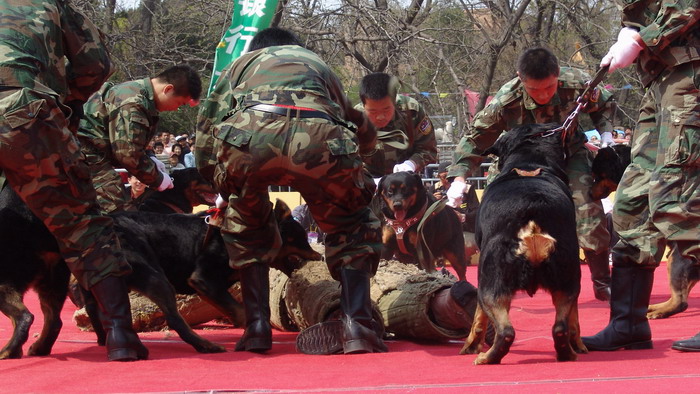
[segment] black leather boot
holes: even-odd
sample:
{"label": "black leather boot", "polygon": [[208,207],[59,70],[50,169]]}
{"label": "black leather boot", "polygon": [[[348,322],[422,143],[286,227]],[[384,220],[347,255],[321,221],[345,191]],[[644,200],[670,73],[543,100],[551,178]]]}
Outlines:
{"label": "black leather boot", "polygon": [[609,351],[621,349],[652,349],[651,330],[646,315],[653,283],[654,268],[640,266],[633,262],[618,262],[614,255],[614,265],[612,271],[611,294],[611,308],[609,324],[595,336],[582,337],[583,342],[589,351]]}
{"label": "black leather boot", "polygon": [[121,277],[110,276],[94,285],[90,289],[99,307],[100,320],[106,336],[105,342],[109,361],[131,361],[148,358],[148,350],[141,342],[132,325],[132,318],[127,286]]}
{"label": "black leather boot", "polygon": [[272,334],[270,322],[269,289],[269,267],[264,264],[255,263],[246,266],[240,270],[240,277],[241,289],[246,319],[246,327],[243,335],[237,343],[235,347],[235,351],[240,351],[263,352],[271,349],[272,343]]}
{"label": "black leather boot", "polygon": [[604,252],[596,254],[590,251],[584,251],[585,258],[589,267],[593,284],[594,295],[596,299],[606,302],[610,300],[610,284],[611,280],[609,262],[609,252]]}
{"label": "black leather boot", "polygon": [[341,272],[341,308],[343,312],[342,320],[343,324],[343,350],[345,354],[381,352],[387,352],[388,350],[381,337],[377,332],[384,330],[379,330],[379,323],[374,320],[372,314],[372,306],[370,296],[370,273],[365,271],[343,268]]}
{"label": "black leather boot", "polygon": [[318,323],[301,331],[296,340],[296,347],[299,352],[307,354],[324,355],[342,353],[349,354],[353,353],[386,352],[387,348],[382,339],[384,327],[372,317],[372,307],[369,290],[370,285],[368,272],[342,268],[341,273],[341,307],[342,313],[341,320],[330,320]]}

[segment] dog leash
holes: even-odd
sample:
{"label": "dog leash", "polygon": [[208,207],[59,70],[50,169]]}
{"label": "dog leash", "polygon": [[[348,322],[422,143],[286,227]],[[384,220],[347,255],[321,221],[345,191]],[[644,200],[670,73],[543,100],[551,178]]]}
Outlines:
{"label": "dog leash", "polygon": [[600,68],[592,80],[588,82],[586,87],[580,96],[576,99],[577,105],[576,107],[566,119],[560,127],[548,131],[542,134],[542,137],[547,137],[559,132],[562,132],[562,145],[566,145],[566,138],[574,131],[573,129],[579,114],[587,105],[590,99],[583,100],[591,93],[604,78],[607,73],[609,66],[607,65]]}

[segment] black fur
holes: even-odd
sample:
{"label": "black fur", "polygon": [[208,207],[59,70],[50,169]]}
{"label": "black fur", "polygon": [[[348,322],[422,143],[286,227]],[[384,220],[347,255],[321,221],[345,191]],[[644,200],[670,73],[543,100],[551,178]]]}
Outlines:
{"label": "black fur", "polygon": [[592,189],[592,197],[595,199],[601,199],[607,197],[611,192],[616,191],[618,185],[626,168],[631,163],[631,148],[626,145],[614,145],[598,150],[592,164],[592,171],[594,182]]}
{"label": "black fur", "polygon": [[176,170],[171,174],[173,181],[174,187],[160,192],[153,191],[138,207],[138,211],[142,211],[162,213],[192,213],[195,206],[202,205],[214,205],[216,200],[217,194],[212,185],[203,178],[196,168],[184,168],[186,169]]}
{"label": "black fur", "polygon": [[[199,352],[222,352],[224,348],[201,337],[192,330],[177,311],[175,293],[191,294],[195,291],[229,317],[235,325],[244,324],[243,307],[232,298],[227,289],[237,280],[236,272],[228,266],[228,256],[219,231],[214,227],[210,241],[203,245],[207,227],[202,216],[189,214],[162,214],[146,212],[124,212],[112,214],[116,231],[126,258],[134,272],[126,277],[129,287],[140,292],[156,303],[163,312],[170,327]],[[13,322],[15,330],[11,339],[0,353],[0,358],[19,358],[22,354],[22,346],[26,341],[33,317],[21,301],[23,295],[31,285],[37,290],[44,314],[44,328],[39,338],[30,348],[29,355],[48,355],[61,327],[60,312],[66,297],[69,273],[65,264],[59,255],[57,244],[49,232],[10,188],[4,188],[0,194],[0,259],[0,308]],[[283,246],[275,266],[288,273],[305,259],[321,259],[320,255],[312,250],[308,244],[305,232],[285,233],[296,224],[288,208],[276,210],[282,229]],[[94,300],[89,296],[84,300],[100,344],[104,344],[104,332],[98,319]]]}
{"label": "black fur", "polygon": [[[485,190],[477,216],[476,239],[481,251],[479,266],[479,305],[472,330],[461,353],[478,353],[483,345],[486,323],[489,319],[496,329],[495,342],[488,352],[480,354],[475,363],[498,363],[507,353],[516,333],[506,315],[515,291],[523,290],[532,295],[540,287],[550,292],[557,310],[557,316],[553,330],[558,361],[576,360],[576,351],[585,351],[578,332],[577,301],[580,290],[580,274],[579,251],[576,230],[575,210],[564,169],[565,159],[559,134],[548,135],[547,131],[553,129],[557,125],[530,125],[514,129],[503,135],[484,153],[498,155],[500,173]],[[555,239],[554,248],[541,262],[534,262],[517,251],[522,243],[519,232],[533,221],[542,231]],[[576,311],[575,319],[570,313]]]}
{"label": "black fur", "polygon": [[421,239],[417,231],[418,223],[409,227],[404,234],[404,243],[407,254],[400,251],[396,232],[390,225],[386,224],[386,219],[393,220],[404,220],[416,216],[424,206],[430,206],[437,201],[434,196],[426,190],[420,175],[410,172],[399,172],[383,176],[378,185],[375,197],[380,199],[378,205],[385,220],[383,231],[383,247],[381,258],[390,260],[394,255],[401,262],[412,264],[417,264],[424,269],[430,271],[435,271],[435,261],[418,261],[417,245],[421,243],[429,248],[434,258],[441,257],[447,259],[455,270],[460,280],[466,280],[466,268],[468,263],[466,258],[464,237],[462,231],[462,227],[459,217],[451,207],[445,206],[430,217],[425,225],[423,234],[425,240]]}

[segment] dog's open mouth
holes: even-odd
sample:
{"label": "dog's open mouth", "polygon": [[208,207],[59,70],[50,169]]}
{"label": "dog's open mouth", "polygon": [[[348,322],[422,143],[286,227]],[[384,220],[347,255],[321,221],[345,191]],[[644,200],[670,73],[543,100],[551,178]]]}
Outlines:
{"label": "dog's open mouth", "polygon": [[394,215],[396,220],[402,221],[405,219],[406,215],[406,210],[402,209],[399,209],[394,211]]}

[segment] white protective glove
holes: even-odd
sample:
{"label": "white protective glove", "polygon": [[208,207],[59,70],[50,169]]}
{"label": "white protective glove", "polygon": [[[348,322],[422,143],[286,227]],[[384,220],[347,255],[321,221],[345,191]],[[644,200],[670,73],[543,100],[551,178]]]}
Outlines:
{"label": "white protective glove", "polygon": [[462,204],[463,194],[469,190],[470,186],[464,182],[458,180],[454,180],[451,185],[446,194],[448,199],[447,205],[448,205],[454,208],[457,208]]}
{"label": "white protective glove", "polygon": [[415,172],[416,168],[416,164],[412,161],[411,160],[407,160],[400,164],[396,164],[393,168],[393,173],[405,171]]}
{"label": "white protective glove", "polygon": [[219,194],[216,199],[215,206],[219,209],[223,209],[227,207],[228,206],[228,202]]}
{"label": "white protective glove", "polygon": [[174,185],[173,181],[169,174],[162,172],[163,178],[163,179],[161,183],[158,187],[157,189],[160,193],[161,192],[168,189],[173,189]]}
{"label": "white protective glove", "polygon": [[609,65],[608,74],[619,68],[624,68],[630,65],[634,62],[641,51],[644,48],[642,39],[637,30],[629,27],[624,27],[619,31],[617,42],[611,46],[608,52],[601,61],[600,65],[601,67]]}
{"label": "white protective glove", "polygon": [[381,180],[381,176],[380,178],[373,178],[375,185],[378,186]]}

